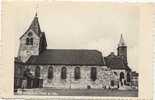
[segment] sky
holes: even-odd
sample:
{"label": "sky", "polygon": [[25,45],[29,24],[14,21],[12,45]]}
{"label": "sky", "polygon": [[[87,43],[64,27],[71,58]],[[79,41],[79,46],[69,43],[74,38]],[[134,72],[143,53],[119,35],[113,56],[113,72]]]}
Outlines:
{"label": "sky", "polygon": [[41,27],[41,30],[45,32],[47,40],[48,47],[46,48],[53,49],[95,49],[101,51],[103,56],[106,56],[110,54],[110,52],[115,52],[117,55],[117,48],[118,44],[121,34],[122,34],[127,45],[128,51],[128,63],[131,69],[138,72],[137,60],[138,50],[137,52],[138,46],[139,22],[139,11],[138,7],[134,5],[124,4],[118,4],[120,3],[115,4],[90,2],[60,2],[56,1],[54,2],[17,2],[7,3],[4,5],[2,10],[5,12],[5,16],[3,18],[7,20],[10,28],[5,30],[6,32],[10,32],[11,34],[15,34],[15,56],[17,56],[19,45],[19,39],[24,33],[27,29],[31,23],[34,17],[36,12],[38,13],[39,22]]}

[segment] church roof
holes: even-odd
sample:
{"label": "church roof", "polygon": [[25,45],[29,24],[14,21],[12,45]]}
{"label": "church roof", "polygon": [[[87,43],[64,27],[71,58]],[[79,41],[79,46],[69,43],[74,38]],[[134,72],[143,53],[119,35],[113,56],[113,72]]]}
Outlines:
{"label": "church roof", "polygon": [[41,31],[38,19],[37,12],[29,28],[30,29],[34,31],[39,37],[41,32]]}
{"label": "church roof", "polygon": [[113,53],[112,53],[106,57],[105,58],[105,62],[108,67],[112,69],[129,69],[129,67],[124,65],[123,60],[120,56],[113,55],[115,54]]}
{"label": "church roof", "polygon": [[30,59],[25,63],[28,64],[36,64],[45,65],[43,64],[47,65],[51,64],[58,65],[88,65],[92,66],[97,65],[103,65],[103,60],[102,53],[96,50],[92,50],[80,49],[73,49],[75,50],[71,49],[48,49],[44,51],[38,56],[31,56]]}
{"label": "church roof", "polygon": [[120,47],[121,46],[126,46],[125,42],[123,38],[123,35],[121,33],[121,38],[120,38],[118,46]]}

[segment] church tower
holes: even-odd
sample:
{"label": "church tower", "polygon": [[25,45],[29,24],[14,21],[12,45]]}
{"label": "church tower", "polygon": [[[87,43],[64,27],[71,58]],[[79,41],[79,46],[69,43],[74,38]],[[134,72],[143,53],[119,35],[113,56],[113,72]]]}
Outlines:
{"label": "church tower", "polygon": [[118,45],[117,51],[118,53],[117,52],[118,56],[120,56],[123,60],[124,63],[127,67],[127,45],[126,45],[122,35],[121,33],[121,37]]}
{"label": "church tower", "polygon": [[33,19],[31,24],[27,30],[20,38],[20,44],[18,54],[18,59],[20,59],[20,61],[25,62],[33,55],[38,55],[43,51],[46,49],[47,45],[45,34],[45,33],[41,31],[38,19],[37,13],[36,12],[34,19]]}

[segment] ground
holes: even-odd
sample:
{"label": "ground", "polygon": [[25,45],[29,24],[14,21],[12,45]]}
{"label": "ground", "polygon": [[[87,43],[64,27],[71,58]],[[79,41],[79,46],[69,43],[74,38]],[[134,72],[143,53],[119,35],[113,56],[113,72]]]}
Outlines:
{"label": "ground", "polygon": [[15,92],[16,95],[43,95],[58,96],[108,96],[123,97],[137,97],[138,95],[138,90],[113,90],[97,89],[50,89],[46,88],[48,89],[29,89],[23,90],[19,89],[18,92]]}

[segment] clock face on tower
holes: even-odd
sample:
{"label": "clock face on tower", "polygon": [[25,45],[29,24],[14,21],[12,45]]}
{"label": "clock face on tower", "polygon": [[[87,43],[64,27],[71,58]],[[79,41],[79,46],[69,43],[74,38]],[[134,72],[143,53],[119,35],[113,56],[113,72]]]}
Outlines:
{"label": "clock face on tower", "polygon": [[28,35],[30,38],[32,36],[32,32],[29,32]]}
{"label": "clock face on tower", "polygon": [[25,50],[24,55],[27,56],[31,55],[31,51],[27,50]]}

